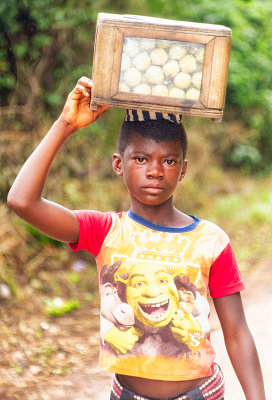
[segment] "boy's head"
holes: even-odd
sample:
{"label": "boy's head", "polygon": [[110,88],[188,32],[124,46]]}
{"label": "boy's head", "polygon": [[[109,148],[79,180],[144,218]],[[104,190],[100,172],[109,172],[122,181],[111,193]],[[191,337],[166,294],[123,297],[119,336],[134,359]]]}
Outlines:
{"label": "boy's head", "polygon": [[135,120],[124,121],[120,131],[118,143],[118,153],[113,154],[113,168],[118,176],[123,176],[126,185],[131,199],[138,204],[153,206],[162,204],[171,199],[178,183],[182,181],[186,173],[187,165],[186,155],[187,145],[186,133],[183,127],[172,114],[166,114],[177,121],[172,122],[164,118],[164,114],[159,113],[152,113],[151,117],[155,116],[159,114],[159,119],[154,120],[151,118],[143,121]]}
{"label": "boy's head", "polygon": [[146,112],[142,112],[141,114],[148,113],[148,119],[141,118],[140,113],[133,110],[134,114],[128,114],[127,110],[127,116],[121,127],[118,140],[118,151],[122,156],[126,148],[132,140],[134,135],[137,134],[145,138],[153,140],[158,143],[162,142],[179,141],[181,145],[183,159],[186,160],[187,146],[187,138],[185,130],[183,126],[173,114],[169,114],[153,113],[155,119],[150,119],[150,113]]}

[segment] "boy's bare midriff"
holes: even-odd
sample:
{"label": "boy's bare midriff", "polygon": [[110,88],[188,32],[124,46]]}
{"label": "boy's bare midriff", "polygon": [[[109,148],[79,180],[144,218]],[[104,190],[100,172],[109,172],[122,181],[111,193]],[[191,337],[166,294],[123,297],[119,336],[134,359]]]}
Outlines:
{"label": "boy's bare midriff", "polygon": [[186,392],[204,383],[209,377],[197,379],[182,381],[172,381],[158,380],[154,380],[131,376],[123,375],[118,375],[118,378],[121,384],[126,387],[126,388],[143,396],[159,398],[165,398],[174,397]]}

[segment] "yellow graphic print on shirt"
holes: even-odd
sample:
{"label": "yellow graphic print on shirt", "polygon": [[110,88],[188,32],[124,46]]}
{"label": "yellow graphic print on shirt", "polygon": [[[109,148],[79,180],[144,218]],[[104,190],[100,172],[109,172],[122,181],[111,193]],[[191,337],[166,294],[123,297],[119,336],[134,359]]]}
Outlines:
{"label": "yellow graphic print on shirt", "polygon": [[[203,260],[203,247],[197,243],[197,235],[193,232],[184,234],[155,231],[124,218],[121,232],[114,225],[104,243],[97,260],[100,282],[101,304],[101,347],[100,362],[101,368],[120,373],[159,379],[168,379],[189,379],[208,372],[215,354],[209,342],[209,305],[206,298],[209,269],[213,255],[206,251],[207,255]],[[225,244],[225,238],[222,239],[220,247]]]}
{"label": "yellow graphic print on shirt", "polygon": [[[204,337],[200,324],[193,315],[193,311],[195,306],[195,298],[196,288],[189,280],[188,276],[181,277],[179,270],[174,273],[168,272],[164,266],[154,262],[145,261],[137,263],[130,268],[130,272],[119,275],[118,270],[113,275],[113,281],[110,279],[110,268],[107,269],[108,278],[108,282],[105,281],[105,274],[101,281],[102,285],[109,284],[111,280],[113,287],[117,287],[116,294],[120,293],[120,297],[126,298],[126,302],[120,300],[118,307],[123,309],[123,324],[120,324],[120,318],[115,317],[115,326],[104,336],[104,342],[108,343],[117,354],[131,352],[135,354],[140,352],[136,344],[142,336],[154,333],[159,334],[166,339],[159,344],[164,348],[158,347],[157,352],[161,354],[166,351],[168,355],[170,350],[166,345],[170,337],[171,346],[173,352],[173,343],[177,342],[173,353],[181,356],[193,350],[197,350],[201,343]],[[128,326],[132,312],[137,322],[133,327]],[[104,312],[104,303],[102,300],[101,307],[102,316]],[[112,272],[120,264],[113,264]],[[128,304],[131,307],[124,309],[124,304]],[[115,315],[117,310],[112,310]],[[159,329],[167,327],[167,330]]]}

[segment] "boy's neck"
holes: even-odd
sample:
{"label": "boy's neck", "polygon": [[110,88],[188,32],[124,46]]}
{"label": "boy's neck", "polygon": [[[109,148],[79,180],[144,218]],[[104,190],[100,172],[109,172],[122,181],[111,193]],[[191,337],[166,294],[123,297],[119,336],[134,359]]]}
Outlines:
{"label": "boy's neck", "polygon": [[153,224],[160,226],[172,227],[177,228],[184,227],[190,225],[194,220],[189,216],[176,209],[173,204],[173,198],[171,198],[164,203],[159,205],[146,205],[139,202],[135,199],[131,199],[131,211],[138,216],[148,221]]}

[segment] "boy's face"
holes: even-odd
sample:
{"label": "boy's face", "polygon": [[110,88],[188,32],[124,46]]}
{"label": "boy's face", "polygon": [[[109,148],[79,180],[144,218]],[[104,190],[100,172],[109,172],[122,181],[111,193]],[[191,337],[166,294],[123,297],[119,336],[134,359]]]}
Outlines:
{"label": "boy's face", "polygon": [[123,177],[132,201],[136,200],[141,203],[147,205],[158,205],[162,204],[172,197],[174,191],[177,185],[182,179],[186,173],[187,161],[183,160],[181,144],[178,140],[174,141],[157,143],[152,139],[148,139],[134,133],[131,141],[127,146],[123,155],[114,154],[113,159],[113,168],[118,175]]}

